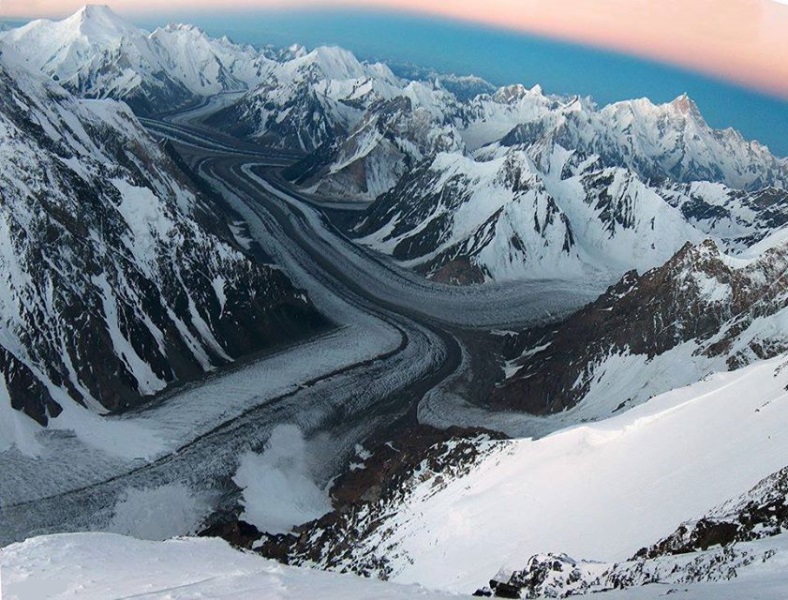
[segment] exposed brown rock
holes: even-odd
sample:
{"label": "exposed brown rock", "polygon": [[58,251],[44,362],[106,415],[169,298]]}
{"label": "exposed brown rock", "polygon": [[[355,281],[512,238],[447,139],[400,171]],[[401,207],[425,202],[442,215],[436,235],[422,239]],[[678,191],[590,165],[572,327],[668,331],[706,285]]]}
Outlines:
{"label": "exposed brown rock", "polygon": [[[756,318],[771,315],[788,305],[788,279],[784,276],[788,263],[788,249],[781,247],[770,250],[748,266],[734,267],[709,240],[698,246],[686,245],[666,264],[640,276],[635,272],[629,272],[597,300],[572,316],[561,324],[528,330],[509,339],[504,352],[506,359],[515,359],[530,349],[548,345],[544,349],[521,359],[521,369],[494,392],[490,401],[494,407],[522,410],[540,415],[560,412],[575,405],[585,397],[594,381],[600,364],[609,356],[628,353],[651,359],[693,339],[701,345],[699,352],[708,357],[725,356],[730,368],[740,367],[754,359],[772,357],[788,349],[788,335],[760,342],[754,341],[734,352],[734,343]],[[718,298],[704,289],[703,281],[724,291]]]}

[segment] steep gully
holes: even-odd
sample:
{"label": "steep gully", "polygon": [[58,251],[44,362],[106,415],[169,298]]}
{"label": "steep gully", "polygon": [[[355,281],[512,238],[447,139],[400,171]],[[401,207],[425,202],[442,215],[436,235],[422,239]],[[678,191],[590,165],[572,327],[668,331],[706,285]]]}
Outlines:
{"label": "steep gully", "polygon": [[[149,461],[112,460],[86,453],[73,439],[55,436],[49,461],[18,459],[3,484],[7,492],[0,495],[0,545],[34,533],[103,528],[111,524],[116,504],[131,489],[147,489],[174,484],[186,485],[216,510],[233,510],[239,494],[231,480],[243,452],[261,449],[277,424],[296,423],[316,449],[312,467],[319,483],[327,483],[343,468],[357,443],[373,438],[380,439],[416,423],[419,404],[426,396],[462,397],[465,402],[482,403],[499,373],[488,355],[494,343],[490,330],[518,328],[557,319],[594,298],[607,282],[545,281],[457,288],[430,283],[350,241],[327,217],[349,207],[310,198],[291,190],[277,176],[277,170],[294,160],[294,154],[244,143],[202,126],[199,119],[228,99],[219,96],[192,110],[144,122],[153,135],[169,141],[200,183],[212,188],[218,214],[243,225],[248,237],[259,244],[261,260],[273,259],[337,326],[334,332],[253,360],[165,395],[133,413],[111,417],[120,421],[150,424],[168,436],[169,448]],[[275,386],[276,374],[292,380]],[[82,461],[78,469],[68,463],[70,459]],[[204,409],[205,416],[184,419]],[[9,495],[10,483],[15,483],[17,491]]]}

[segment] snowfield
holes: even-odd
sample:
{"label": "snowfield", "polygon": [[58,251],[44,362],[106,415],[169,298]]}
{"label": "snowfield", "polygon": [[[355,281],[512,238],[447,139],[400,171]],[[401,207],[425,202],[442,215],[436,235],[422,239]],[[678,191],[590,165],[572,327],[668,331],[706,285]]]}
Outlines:
{"label": "snowfield", "polygon": [[393,582],[413,583],[459,592],[475,588],[503,568],[517,570],[533,555],[542,552],[565,552],[571,556],[610,561],[623,560],[672,531],[680,522],[703,514],[708,509],[742,493],[788,464],[788,381],[786,355],[738,371],[716,375],[694,385],[658,396],[645,404],[605,421],[572,427],[541,439],[517,439],[502,445],[470,473],[436,492],[430,480],[417,488],[377,534],[383,539],[369,539],[366,545],[393,559]]}
{"label": "snowfield", "polygon": [[142,541],[113,534],[72,534],[39,537],[0,550],[2,564],[2,596],[4,600],[48,600],[79,598],[86,600],[105,600],[109,598],[125,598],[181,600],[211,599],[254,600],[304,599],[337,600],[410,600],[416,598],[435,600],[456,597],[446,593],[430,592],[417,586],[403,586],[306,569],[297,569],[232,549],[226,542],[216,539],[175,539],[165,542]]}
{"label": "snowfield", "polygon": [[[1,593],[4,600],[63,600],[77,597],[86,600],[99,600],[127,598],[174,600],[221,599],[248,600],[395,600],[467,598],[472,590],[459,594],[429,590],[420,586],[391,583],[303,568],[290,567],[233,549],[223,540],[204,538],[183,538],[160,542],[143,541],[113,534],[90,533],[47,536],[31,539],[0,550]],[[656,584],[605,593],[603,598],[613,600],[653,600],[670,594],[671,598],[701,600],[739,600],[746,598],[765,600],[783,600],[788,586],[788,535],[745,545],[751,550],[774,553],[768,561],[751,564],[740,570],[737,578],[730,581],[689,584]]]}

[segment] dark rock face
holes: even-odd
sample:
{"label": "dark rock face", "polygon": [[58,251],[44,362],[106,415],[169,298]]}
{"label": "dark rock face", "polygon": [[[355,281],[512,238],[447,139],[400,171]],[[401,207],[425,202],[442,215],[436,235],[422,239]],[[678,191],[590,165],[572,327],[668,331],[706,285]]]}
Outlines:
{"label": "dark rock face", "polygon": [[465,285],[482,284],[485,280],[484,272],[479,268],[471,263],[468,259],[459,258],[442,265],[431,277],[435,281],[439,283],[464,286]]}
{"label": "dark rock face", "polygon": [[[416,270],[436,280],[454,283],[480,283],[490,278],[490,247],[504,238],[510,252],[493,260],[494,266],[520,264],[521,271],[532,264],[538,269],[540,261],[569,259],[575,256],[576,247],[571,224],[547,192],[536,174],[529,169],[525,155],[513,152],[497,163],[497,170],[485,174],[484,182],[480,185],[479,176],[464,171],[467,161],[457,154],[443,154],[434,161],[429,159],[409,170],[390,191],[379,197],[363,215],[353,230],[359,237],[378,233],[381,243],[389,244],[396,241],[388,252],[396,259],[402,261],[416,261]],[[494,194],[506,199],[502,207],[489,211],[477,195],[479,185],[489,186]],[[476,212],[487,215],[473,222],[458,221],[456,214],[469,205],[476,206]],[[528,230],[519,229],[514,221],[529,223]]]}
{"label": "dark rock face", "polygon": [[529,330],[508,340],[505,355],[513,360],[529,349],[543,348],[520,359],[521,369],[497,389],[492,398],[493,405],[542,414],[556,413],[575,405],[586,396],[607,357],[625,354],[640,355],[650,360],[690,340],[699,344],[696,354],[709,358],[722,357],[731,369],[743,366],[755,359],[770,358],[788,349],[788,336],[775,331],[774,336],[750,335],[745,343],[738,343],[758,318],[773,315],[788,305],[788,283],[782,275],[788,263],[788,251],[782,246],[770,250],[754,261],[740,267],[724,257],[711,241],[698,246],[687,245],[666,264],[641,276],[634,272],[628,273],[597,300],[558,326]]}
{"label": "dark rock face", "polygon": [[343,135],[331,139],[284,172],[284,176],[297,185],[307,187],[322,195],[370,201],[393,188],[403,175],[438,152],[460,151],[464,146],[459,134],[438,116],[426,108],[415,105],[409,97],[399,96],[392,99],[375,103],[352,129]]}
{"label": "dark rock face", "polygon": [[[160,71],[150,76],[143,78],[140,86],[119,96],[114,95],[109,96],[126,102],[138,116],[151,116],[166,111],[170,111],[193,104],[197,98],[192,91],[164,71]],[[107,91],[96,81],[107,77],[108,73],[114,72],[118,66],[123,64],[122,49],[118,48],[114,53],[108,53],[95,60],[92,70],[79,73],[74,79],[64,83],[64,87],[77,96],[85,98],[99,99],[107,97]],[[119,72],[115,77],[122,78]]]}
{"label": "dark rock face", "polygon": [[50,417],[55,418],[61,413],[62,407],[53,399],[45,386],[25,364],[20,362],[4,348],[0,348],[0,369],[5,379],[6,388],[13,408],[26,414],[42,425],[46,425]]}
{"label": "dark rock face", "polygon": [[386,527],[385,516],[391,514],[416,477],[419,483],[432,478],[435,486],[469,468],[479,456],[479,448],[474,442],[480,439],[497,439],[500,435],[454,428],[444,431],[423,426],[419,426],[395,440],[379,446],[363,464],[363,468],[347,471],[338,479],[331,493],[335,510],[316,521],[297,528],[294,534],[267,537],[260,549],[261,554],[291,564],[319,564],[322,568],[386,579],[391,574],[386,551],[382,548],[372,552],[359,550],[358,542]]}
{"label": "dark rock face", "polygon": [[346,134],[347,130],[342,122],[332,118],[323,102],[316,92],[309,85],[302,85],[282,104],[274,104],[267,101],[267,96],[273,94],[278,90],[270,84],[264,84],[255,90],[254,94],[243,101],[221,110],[209,116],[206,120],[207,124],[242,138],[251,138],[270,146],[301,152],[310,152]]}
{"label": "dark rock face", "polygon": [[242,520],[218,523],[207,528],[199,533],[199,537],[219,537],[236,547],[249,550],[252,548],[254,542],[260,539],[262,534],[256,527]]}
{"label": "dark rock face", "polygon": [[360,236],[365,236],[382,228],[392,221],[395,214],[399,214],[403,209],[403,198],[419,198],[419,202],[412,202],[405,213],[401,215],[388,235],[386,239],[395,239],[414,231],[422,224],[432,212],[440,211],[441,216],[432,220],[429,225],[398,243],[392,251],[392,256],[399,260],[408,260],[421,257],[434,249],[449,237],[453,221],[453,213],[467,200],[469,179],[461,174],[438,185],[442,174],[431,170],[429,163],[425,162],[408,172],[391,192],[385,194],[368,209],[354,231]]}
{"label": "dark rock face", "polygon": [[270,266],[256,264],[230,242],[221,240],[206,224],[207,202],[123,105],[109,101],[100,103],[76,100],[59,87],[35,76],[0,68],[0,142],[6,153],[0,165],[0,277],[3,281],[0,369],[13,406],[42,424],[59,414],[64,402],[72,400],[98,411],[117,411],[138,404],[173,382],[187,380],[261,349],[308,334],[326,325],[303,292],[296,290],[282,272]]}

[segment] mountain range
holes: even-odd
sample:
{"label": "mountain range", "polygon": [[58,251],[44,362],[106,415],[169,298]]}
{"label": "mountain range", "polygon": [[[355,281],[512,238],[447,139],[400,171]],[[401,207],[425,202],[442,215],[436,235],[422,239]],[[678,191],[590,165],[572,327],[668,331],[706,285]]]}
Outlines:
{"label": "mountain range", "polygon": [[[788,333],[788,161],[731,129],[713,130],[686,94],[660,106],[642,98],[599,107],[591,98],[557,96],[518,84],[497,88],[481,80],[363,62],[342,48],[257,48],[210,37],[196,27],[178,24],[144,32],[103,6],[88,6],[61,22],[39,20],[0,34],[0,453],[13,453],[64,412],[122,413],[145,404],[175,385],[199,379],[232,363],[327,330],[333,323],[271,258],[288,254],[250,244],[239,216],[219,196],[173,143],[153,137],[143,125],[188,109],[203,110],[200,127],[236,136],[248,157],[297,157],[283,169],[241,170],[254,197],[274,212],[295,206],[289,224],[317,221],[321,240],[352,245],[349,256],[386,269],[413,288],[491,301],[485,290],[514,293],[555,280],[603,292],[579,311],[524,329],[515,323],[504,331],[461,330],[428,318],[418,326],[452,340],[459,365],[412,404],[420,424],[377,431],[368,449],[359,444],[345,472],[320,489],[310,481],[308,490],[329,513],[283,534],[263,531],[241,520],[241,506],[212,515],[204,531],[279,561],[486,596],[560,597],[660,584],[672,594],[716,593],[714,586],[741,573],[776,581],[786,560],[785,470]],[[276,475],[297,495],[304,442],[300,437]],[[228,472],[226,496],[258,504]],[[13,557],[37,556],[36,542],[13,547]],[[381,304],[386,318],[399,307],[394,293]],[[480,405],[462,384],[486,390]],[[291,382],[307,398],[313,383]],[[338,423],[353,407],[335,406]],[[373,358],[335,372],[368,367]],[[409,306],[403,322],[419,316]]]}
{"label": "mountain range", "polygon": [[[15,408],[42,425],[79,405],[101,413],[135,406],[172,383],[196,378],[249,353],[318,329],[325,324],[303,292],[295,288],[279,269],[252,261],[225,222],[160,144],[149,135],[126,105],[117,101],[78,99],[57,83],[27,70],[26,60],[4,44],[0,58],[0,137],[2,150],[0,224],[3,240],[0,273],[3,283],[0,347],[3,405]],[[12,425],[2,443],[12,443],[16,435]],[[15,420],[4,411],[7,426]]]}

